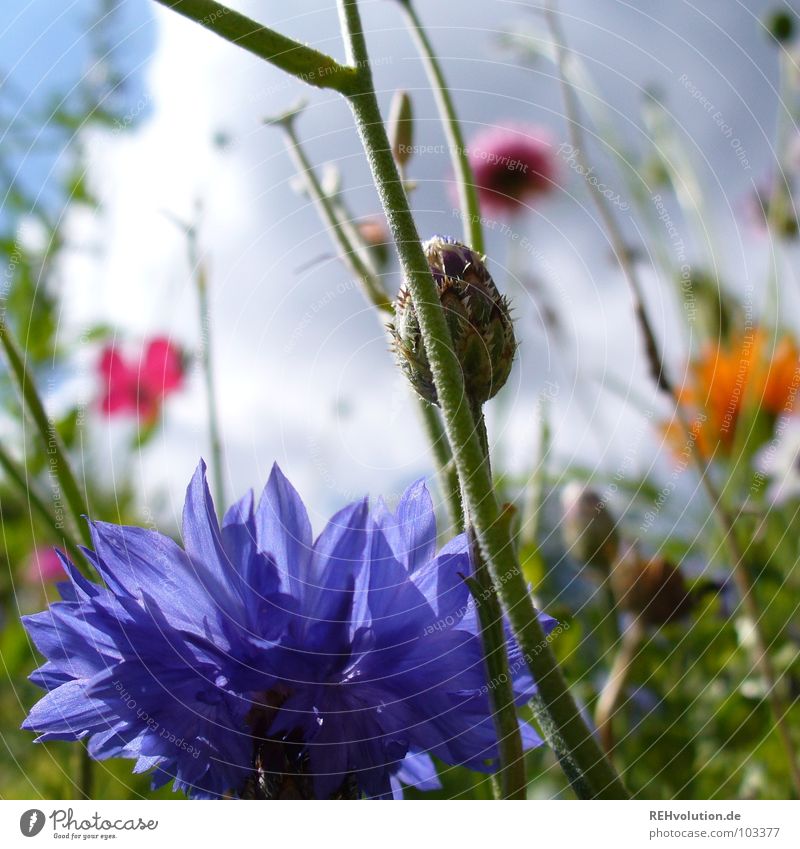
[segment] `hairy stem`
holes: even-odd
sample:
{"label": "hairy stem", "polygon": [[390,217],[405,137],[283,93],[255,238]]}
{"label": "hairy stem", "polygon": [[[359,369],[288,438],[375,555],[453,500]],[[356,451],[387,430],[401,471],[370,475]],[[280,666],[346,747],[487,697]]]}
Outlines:
{"label": "hairy stem", "polygon": [[465,511],[469,513],[480,547],[531,672],[538,682],[541,709],[550,726],[558,729],[560,737],[584,775],[589,794],[598,798],[628,796],[612,765],[605,758],[582,719],[539,622],[518,563],[509,527],[503,522],[472,415],[465,394],[461,365],[453,350],[449,329],[391,150],[372,83],[367,51],[355,0],[338,0],[340,15],[347,38],[349,60],[359,68],[359,90],[348,97],[386,215],[395,238],[405,278],[413,300],[442,411],[443,419],[464,493]]}
{"label": "hairy stem", "polygon": [[161,4],[173,10],[312,86],[331,89],[344,93],[349,92],[357,76],[355,69],[343,66],[327,55],[281,34],[213,0],[155,0]]}
{"label": "hairy stem", "polygon": [[[490,699],[500,755],[500,767],[498,779],[499,798],[508,799],[526,799],[526,779],[523,746],[517,718],[513,687],[513,677],[510,672],[501,604],[489,570],[476,538],[475,531],[467,516],[469,538],[471,542],[475,575],[473,592],[481,629]],[[488,441],[484,417],[481,406],[473,407],[472,413],[484,455],[485,468],[491,477],[491,471]]]}
{"label": "hairy stem", "polygon": [[[360,283],[366,298],[383,314],[394,315],[394,308],[378,278],[363,259],[342,222],[339,211],[324,190],[296,132],[294,121],[299,113],[297,108],[267,122],[280,126],[285,132],[288,148],[299,173],[305,178],[307,189],[323,220],[331,231],[338,247],[341,259]],[[417,398],[421,416],[432,448],[439,484],[447,505],[451,525],[459,532],[464,528],[459,484],[449,445],[436,408],[422,399]]]}
{"label": "hairy stem", "polygon": [[[579,712],[539,622],[518,563],[509,526],[501,521],[499,506],[483,460],[483,453],[466,397],[460,363],[452,348],[452,341],[434,281],[427,264],[400,175],[394,161],[376,97],[357,5],[353,0],[337,0],[351,67],[337,89],[345,94],[352,109],[385,212],[396,243],[404,275],[412,297],[441,406],[443,422],[478,541],[526,661],[539,686],[537,717],[548,739],[557,745],[560,756],[567,756],[578,765],[580,781],[572,782],[578,795],[599,798],[625,798],[628,794],[615,771],[601,752]],[[237,44],[240,40],[212,27],[220,34]],[[185,0],[183,6],[194,5],[200,0]],[[271,54],[264,59],[275,63]],[[302,79],[304,74],[289,70]]]}

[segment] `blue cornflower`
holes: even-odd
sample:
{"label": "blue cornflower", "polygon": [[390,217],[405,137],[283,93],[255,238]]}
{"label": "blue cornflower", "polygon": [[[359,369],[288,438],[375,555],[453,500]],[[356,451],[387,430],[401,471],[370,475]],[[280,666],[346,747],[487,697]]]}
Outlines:
{"label": "blue cornflower", "polygon": [[[106,586],[89,582],[65,559],[69,580],[60,586],[62,600],[23,622],[46,661],[30,678],[49,692],[34,706],[22,727],[39,732],[38,740],[87,738],[90,756],[99,759],[118,756],[136,759],[134,773],[154,769],[154,787],[173,779],[175,787],[194,797],[386,797],[398,794],[400,781],[428,790],[439,785],[431,757],[483,771],[494,770],[498,753],[474,609],[463,578],[471,569],[466,536],[458,536],[437,553],[433,505],[422,481],[407,489],[394,514],[381,502],[371,513],[365,499],[336,513],[316,541],[300,497],[276,465],[257,505],[251,492],[229,509],[219,527],[201,463],[188,489],[183,518],[183,547],[153,530],[91,522],[93,549],[85,552]],[[535,689],[521,662],[514,662],[515,689],[521,704]],[[541,743],[533,729],[522,723],[526,747]]]}

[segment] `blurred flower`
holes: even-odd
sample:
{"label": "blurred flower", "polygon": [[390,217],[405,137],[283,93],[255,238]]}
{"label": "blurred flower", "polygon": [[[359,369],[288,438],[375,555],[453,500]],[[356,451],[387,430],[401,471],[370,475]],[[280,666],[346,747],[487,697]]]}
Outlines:
{"label": "blurred flower", "polygon": [[800,495],[800,418],[794,416],[781,418],[776,425],[774,439],[756,454],[755,463],[756,469],[772,481],[767,493],[768,497],[773,503],[781,504]]}
{"label": "blurred flower", "polygon": [[594,492],[577,482],[571,482],[564,489],[561,496],[562,514],[561,529],[565,544],[570,554],[581,561],[606,571],[613,565],[619,546],[619,535],[616,522],[610,513],[607,503]]}
{"label": "blurred flower", "polygon": [[540,127],[521,124],[507,124],[489,128],[477,134],[469,145],[467,153],[479,193],[481,203],[486,211],[496,214],[520,212],[522,203],[553,190],[558,170],[554,146],[549,131]]}
{"label": "blurred flower", "polygon": [[[506,382],[511,371],[516,350],[516,342],[507,299],[499,293],[482,257],[463,244],[448,237],[435,236],[422,245],[435,280],[452,338],[455,353],[462,366],[467,396],[473,405],[481,405],[496,394]],[[418,394],[430,403],[439,404],[429,363],[422,341],[418,319],[408,288],[404,285],[400,289],[395,307],[395,322],[389,327],[399,364]]]}
{"label": "blurred flower", "polygon": [[133,414],[146,421],[151,421],[157,417],[163,401],[168,395],[182,387],[185,375],[185,365],[181,351],[166,338],[156,337],[150,341],[141,353],[138,362],[127,360],[114,344],[108,345],[102,352],[98,367],[103,383],[104,394],[100,402],[101,409],[109,415]]}
{"label": "blurred flower", "polygon": [[[764,329],[757,328],[748,332],[732,335],[728,341],[707,345],[698,358],[689,363],[686,380],[680,391],[679,402],[692,421],[692,440],[703,457],[709,457],[719,447],[728,452],[733,445],[737,424],[745,402],[754,405],[772,424],[778,416],[789,413],[795,408],[800,377],[800,351],[791,336],[784,336],[774,344]],[[685,435],[676,422],[667,425],[667,435],[679,451],[685,448]]]}
{"label": "blurred flower", "polygon": [[660,626],[686,615],[694,606],[694,600],[679,568],[662,557],[644,558],[633,544],[616,560],[610,575],[611,588],[618,607],[622,610],[638,617],[645,623],[652,626]]}
{"label": "blurred flower", "polygon": [[[315,541],[302,499],[276,466],[257,505],[251,492],[229,509],[219,527],[201,462],[188,489],[183,518],[183,548],[153,530],[92,523],[92,562],[107,586],[91,583],[65,562],[72,581],[63,586],[62,601],[23,622],[47,661],[31,678],[49,693],[33,708],[22,727],[40,732],[39,740],[88,738],[89,754],[98,759],[121,756],[136,759],[135,773],[155,768],[154,787],[174,778],[174,787],[194,797],[302,798],[389,797],[403,780],[428,789],[438,782],[429,755],[485,772],[495,767],[498,752],[475,614],[463,576],[470,572],[469,545],[463,534],[436,553],[436,526],[431,500],[422,481],[409,488],[392,514],[381,502],[371,514],[365,499],[339,511]],[[515,693],[522,704],[536,691],[514,643]],[[532,728],[521,724],[527,748],[541,743]]]}
{"label": "blurred flower", "polygon": [[66,575],[60,559],[55,549],[51,546],[38,546],[30,553],[26,574],[26,580],[32,584],[48,583],[64,579]]}
{"label": "blurred flower", "polygon": [[794,200],[785,181],[790,177],[781,175],[777,191],[773,191],[770,187],[763,187],[756,190],[747,205],[747,214],[758,231],[764,232],[769,226],[780,236],[786,239],[795,239],[800,231],[800,225],[795,207]]}

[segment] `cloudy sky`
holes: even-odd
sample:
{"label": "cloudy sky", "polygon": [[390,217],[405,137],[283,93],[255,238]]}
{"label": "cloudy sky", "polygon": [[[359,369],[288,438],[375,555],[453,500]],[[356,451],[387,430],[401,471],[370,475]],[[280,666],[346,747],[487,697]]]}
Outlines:
{"label": "cloudy sky", "polygon": [[[296,482],[320,516],[361,492],[390,493],[432,468],[412,399],[388,355],[383,327],[335,257],[314,209],[294,188],[294,174],[279,132],[262,121],[306,95],[310,104],[297,125],[314,162],[340,168],[346,200],[360,216],[377,211],[377,200],[347,107],[337,95],[307,88],[148,0],[123,0],[117,43],[131,76],[131,131],[99,133],[90,140],[89,180],[102,201],[100,215],[74,214],[69,223],[76,245],[104,244],[103,255],[77,250],[66,260],[65,332],[93,321],[112,322],[133,339],[163,331],[191,348],[199,341],[197,308],[184,240],[166,214],[188,219],[202,202],[201,245],[211,276],[214,331],[229,495],[260,484],[275,459]],[[563,0],[566,35],[593,80],[593,106],[606,115],[622,143],[619,150],[595,140],[591,149],[606,182],[627,199],[631,186],[626,162],[649,149],[642,109],[645,89],[658,88],[699,176],[705,226],[714,239],[713,257],[730,287],[755,286],[757,303],[767,266],[766,245],[747,216],[747,194],[770,173],[777,108],[777,54],[757,22],[772,3],[761,1]],[[500,442],[503,462],[520,473],[537,453],[537,397],[545,386],[555,397],[553,470],[575,461],[591,468],[647,470],[658,441],[639,412],[652,403],[625,289],[580,177],[563,161],[559,191],[513,222],[516,241],[498,227],[488,232],[491,271],[515,304],[521,351],[512,379],[490,414],[491,438]],[[487,125],[511,120],[547,126],[558,144],[567,136],[556,75],[546,60],[531,67],[498,47],[503,30],[531,33],[528,45],[545,44],[539,3],[464,0],[417,3],[443,61],[468,138]],[[89,0],[5,0],[11,8],[0,43],[13,79],[38,98],[57,82],[87,73],[81,39],[95,4]],[[194,373],[189,391],[170,403],[163,429],[147,452],[134,457],[119,450],[120,433],[102,427],[102,456],[112,475],[130,469],[148,499],[168,491],[164,512],[174,515],[197,457],[207,451],[200,375]],[[363,14],[382,105],[401,87],[413,95],[418,143],[435,146],[444,142],[428,84],[393,0],[363,0]],[[283,3],[237,2],[234,7],[341,59],[343,52],[333,0],[294,0],[289,15]],[[419,183],[413,201],[421,234],[458,233],[447,155],[433,152],[411,161],[410,174]],[[674,284],[646,271],[652,315],[677,366],[682,356]],[[710,261],[705,238],[668,203],[690,261]],[[632,241],[643,226],[630,211],[617,211]],[[674,255],[677,246],[656,217],[653,231]],[[28,162],[31,179],[46,179],[46,169]],[[387,286],[399,284],[392,270]]]}

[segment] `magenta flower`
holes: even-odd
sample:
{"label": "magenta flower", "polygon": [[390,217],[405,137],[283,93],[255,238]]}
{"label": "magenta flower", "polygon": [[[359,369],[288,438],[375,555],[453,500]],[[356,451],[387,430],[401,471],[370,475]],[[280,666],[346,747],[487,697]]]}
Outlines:
{"label": "magenta flower", "polygon": [[147,344],[137,360],[128,360],[112,343],[103,350],[98,366],[98,370],[103,381],[104,394],[100,401],[100,408],[109,415],[133,414],[146,421],[151,421],[158,415],[164,398],[181,387],[184,381],[185,373],[184,359],[180,350],[166,338],[156,337]]}
{"label": "magenta flower", "polygon": [[38,546],[30,553],[25,577],[28,583],[33,584],[49,583],[66,578],[66,574],[56,550],[50,546]]}
{"label": "magenta flower", "polygon": [[479,133],[468,147],[468,155],[483,208],[488,212],[511,214],[520,211],[521,204],[551,191],[555,185],[558,171],[555,150],[549,131],[538,126],[518,124],[506,124],[487,128]]}

